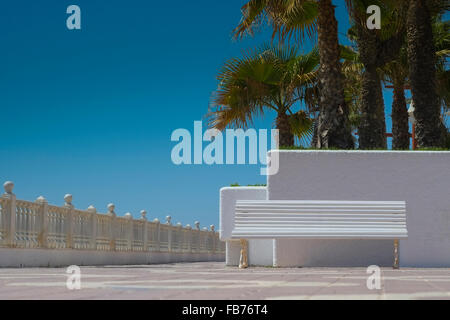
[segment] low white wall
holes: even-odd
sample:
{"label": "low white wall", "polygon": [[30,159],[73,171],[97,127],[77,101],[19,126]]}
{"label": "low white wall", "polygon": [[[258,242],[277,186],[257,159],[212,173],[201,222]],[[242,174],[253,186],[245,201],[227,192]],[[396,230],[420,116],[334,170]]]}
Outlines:
{"label": "low white wall", "polygon": [[240,255],[240,248],[241,250],[240,242],[239,240],[235,241],[231,240],[227,240],[226,243],[226,265],[229,266],[237,266],[239,265]]}
{"label": "low white wall", "polygon": [[[400,265],[404,267],[450,267],[450,152],[417,152],[373,151],[272,151],[279,152],[279,173],[268,177],[268,200],[341,200],[406,201],[407,213],[408,239],[400,241]],[[347,266],[378,264],[392,264],[392,244],[383,240],[277,240],[274,252],[274,262],[280,266]]]}
{"label": "low white wall", "polygon": [[122,252],[104,251],[82,250],[60,249],[56,250],[42,249],[22,249],[0,248],[0,267],[62,267],[72,265],[85,266],[108,265],[132,265],[155,264],[183,262],[224,261],[225,257],[223,253],[211,254],[213,253],[179,253],[157,252]]}
{"label": "low white wall", "polygon": [[[227,242],[226,251],[226,265],[231,266],[236,266],[239,264],[240,250],[240,246],[239,241],[231,240],[231,233],[234,226],[234,217],[236,200],[267,200],[267,187],[225,187],[220,190],[220,239]],[[273,265],[273,240],[250,240],[248,250],[248,262],[250,265],[261,266]]]}
{"label": "low white wall", "polygon": [[225,241],[231,239],[231,234],[234,226],[234,222],[235,208],[236,200],[267,200],[267,187],[224,187],[220,189],[220,233],[219,231],[220,240]]}
{"label": "low white wall", "polygon": [[248,242],[248,264],[251,266],[273,266],[273,251],[274,239],[249,239]]}
{"label": "low white wall", "polygon": [[275,241],[274,248],[273,266],[278,267],[357,267],[373,265],[377,265],[381,267],[388,267],[393,266],[394,259],[393,248],[393,241],[387,240],[350,240],[346,239],[338,240],[326,240],[320,239],[316,240],[290,239],[280,239]]}

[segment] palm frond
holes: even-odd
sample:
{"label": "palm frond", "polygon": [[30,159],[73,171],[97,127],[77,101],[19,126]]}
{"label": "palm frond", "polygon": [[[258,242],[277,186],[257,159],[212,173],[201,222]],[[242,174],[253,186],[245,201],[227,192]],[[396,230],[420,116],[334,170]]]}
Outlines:
{"label": "palm frond", "polygon": [[[265,44],[257,48],[246,51],[241,57],[229,59],[221,68],[217,77],[219,84],[217,89],[212,95],[208,115],[207,113],[208,126],[221,130],[230,127],[246,128],[252,124],[255,117],[263,115],[268,108],[272,109],[279,113],[293,113],[291,109],[298,102],[303,101],[310,106],[318,99],[316,95],[314,100],[311,96],[317,94],[317,90],[312,90],[317,83],[317,73],[320,60],[317,47],[303,55],[298,53],[298,49],[294,46]],[[305,135],[310,131],[305,129],[308,122],[298,114],[294,114],[292,128],[298,136]]]}
{"label": "palm frond", "polygon": [[313,39],[316,33],[318,9],[317,1],[311,0],[251,0],[242,7],[242,17],[240,23],[233,31],[234,38],[241,38],[247,35],[253,35],[255,30],[266,24],[272,26],[273,30],[272,40],[277,34],[282,42],[287,37],[293,36],[301,41],[306,37]]}
{"label": "palm frond", "polygon": [[307,140],[309,140],[313,137],[314,131],[314,120],[309,117],[305,111],[301,110],[294,114],[289,117],[289,123],[291,130],[295,137],[299,140],[301,144],[305,144]]}

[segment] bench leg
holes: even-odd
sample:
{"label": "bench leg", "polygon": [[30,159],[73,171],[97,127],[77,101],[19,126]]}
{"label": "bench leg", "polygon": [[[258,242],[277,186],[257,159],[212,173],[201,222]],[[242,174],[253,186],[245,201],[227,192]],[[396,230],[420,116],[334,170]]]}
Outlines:
{"label": "bench leg", "polygon": [[399,269],[399,240],[397,239],[395,240],[394,241],[394,263],[393,268],[395,269]]}
{"label": "bench leg", "polygon": [[248,241],[244,239],[241,239],[240,241],[241,245],[240,260],[239,267],[240,269],[244,269],[248,267]]}

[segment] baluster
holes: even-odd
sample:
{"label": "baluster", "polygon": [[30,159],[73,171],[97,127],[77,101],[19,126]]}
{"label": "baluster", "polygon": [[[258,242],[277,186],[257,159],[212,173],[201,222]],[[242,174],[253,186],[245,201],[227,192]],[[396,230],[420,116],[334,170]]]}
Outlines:
{"label": "baluster", "polygon": [[65,241],[63,237],[64,234],[65,236],[65,231],[64,231],[66,227],[64,217],[64,212],[60,210],[56,210],[55,213],[57,221],[57,230],[58,244],[58,248],[64,248],[65,246]]}
{"label": "baluster", "polygon": [[15,220],[16,234],[15,236],[16,246],[21,246],[23,242],[23,236],[22,209],[21,207],[17,207],[17,202],[16,205],[16,210],[14,214],[15,216]]}
{"label": "baluster", "polygon": [[17,237],[21,242],[20,246],[27,247],[27,230],[28,232],[27,225],[27,208],[21,207],[16,207],[16,210],[17,218],[19,221],[18,225],[16,220],[16,234],[20,237]]}
{"label": "baluster", "polygon": [[[23,241],[23,245],[24,247],[28,247],[29,245],[28,241],[29,239],[28,235],[30,230],[29,221],[28,222],[29,213],[29,209],[25,207],[21,208],[23,222],[21,230],[23,230],[22,237]],[[17,227],[16,229],[16,234],[19,229]]]}
{"label": "baluster", "polygon": [[37,211],[40,209],[36,209],[34,206],[31,210],[31,215],[32,233],[32,246],[35,247],[37,246],[37,237],[39,233],[37,219]]}

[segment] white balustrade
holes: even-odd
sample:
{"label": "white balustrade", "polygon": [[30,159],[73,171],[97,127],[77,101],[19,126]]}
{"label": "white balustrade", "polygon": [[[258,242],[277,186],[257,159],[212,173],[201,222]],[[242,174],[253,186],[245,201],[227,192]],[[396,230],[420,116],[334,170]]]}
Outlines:
{"label": "white balustrade", "polygon": [[195,222],[195,229],[188,225],[184,227],[179,223],[172,225],[170,216],[166,216],[166,222],[161,224],[158,219],[148,221],[146,216],[147,212],[142,210],[140,219],[133,219],[131,213],[127,213],[124,217],[116,217],[114,204],[107,204],[107,214],[97,213],[96,209],[92,206],[85,210],[76,209],[72,204],[73,196],[69,194],[64,196],[65,205],[61,207],[48,204],[45,198],[41,196],[34,202],[18,200],[13,192],[14,184],[9,181],[4,184],[5,193],[0,197],[0,247],[23,248],[36,248],[117,251],[137,251],[201,253],[223,253],[225,249],[225,244],[219,240],[219,236],[212,225],[208,231],[205,227],[200,231],[200,222]]}

